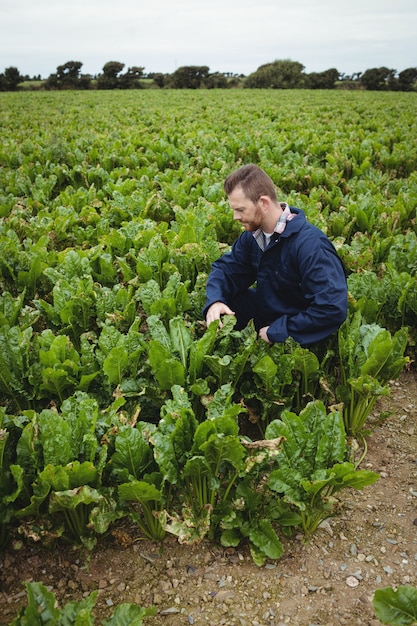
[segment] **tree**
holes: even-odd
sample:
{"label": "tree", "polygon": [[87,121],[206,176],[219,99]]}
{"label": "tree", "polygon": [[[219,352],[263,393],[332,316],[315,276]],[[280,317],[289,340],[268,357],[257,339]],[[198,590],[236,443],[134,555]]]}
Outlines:
{"label": "tree", "polygon": [[24,78],[16,67],[10,67],[6,68],[4,73],[0,75],[0,91],[16,91],[19,83],[23,82]]}
{"label": "tree", "polygon": [[82,89],[90,89],[91,87],[91,76],[88,74],[81,74],[81,75],[79,79],[79,88]]}
{"label": "tree", "polygon": [[175,71],[172,75],[172,87],[180,89],[196,89],[203,86],[209,75],[209,66],[182,66]]}
{"label": "tree", "polygon": [[124,89],[128,89],[141,88],[140,80],[143,76],[144,72],[144,67],[134,66],[130,68],[129,67],[126,73],[119,76],[118,80],[120,88]]}
{"label": "tree", "polygon": [[23,82],[23,76],[21,76],[19,70],[15,67],[10,67],[5,69],[5,76],[7,85],[9,90],[14,91],[17,89],[19,83]]}
{"label": "tree", "polygon": [[80,75],[81,68],[84,63],[77,61],[69,61],[64,64],[57,67],[56,73],[49,76],[45,84],[47,89],[85,89],[90,87],[91,80],[88,75]]}
{"label": "tree", "polygon": [[210,89],[217,88],[228,88],[228,80],[225,74],[218,72],[216,72],[209,75],[206,81],[206,87]]}
{"label": "tree", "polygon": [[293,89],[305,86],[305,77],[303,74],[304,67],[301,63],[289,60],[276,60],[274,62],[262,65],[253,73],[246,78],[244,86],[250,88],[286,89]]}
{"label": "tree", "polygon": [[78,61],[70,61],[57,67],[57,75],[58,83],[60,83],[62,88],[71,88],[73,89],[77,87],[79,82],[80,71],[83,64]]}
{"label": "tree", "polygon": [[367,90],[387,90],[396,88],[396,82],[395,78],[396,70],[386,68],[386,67],[367,69],[360,78],[361,82]]}
{"label": "tree", "polygon": [[402,91],[412,91],[417,90],[417,67],[411,67],[413,68],[408,68],[400,72],[398,78],[398,89]]}
{"label": "tree", "polygon": [[153,81],[156,86],[160,88],[164,88],[167,76],[168,75],[161,73],[155,73],[153,76]]}
{"label": "tree", "polygon": [[120,85],[118,76],[122,71],[125,66],[125,64],[115,61],[111,61],[106,63],[103,67],[103,74],[100,74],[97,81],[97,87],[100,89],[114,89],[119,87]]}
{"label": "tree", "polygon": [[333,89],[335,86],[337,80],[338,82],[340,74],[337,69],[332,68],[325,71],[317,73],[311,73],[307,75],[307,86],[312,89]]}

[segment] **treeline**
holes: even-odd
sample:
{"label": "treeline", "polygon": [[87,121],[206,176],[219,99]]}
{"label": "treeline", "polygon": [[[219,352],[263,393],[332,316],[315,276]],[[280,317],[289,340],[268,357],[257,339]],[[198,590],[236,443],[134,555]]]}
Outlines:
{"label": "treeline", "polygon": [[335,67],[321,72],[305,73],[302,63],[289,60],[276,60],[261,66],[248,76],[217,72],[211,73],[208,66],[181,66],[171,74],[157,73],[145,73],[143,67],[133,66],[124,71],[125,64],[117,61],[109,61],[102,67],[102,72],[95,76],[81,73],[82,62],[70,61],[57,67],[57,71],[44,80],[39,77],[22,76],[16,67],[8,67],[0,76],[0,91],[15,91],[23,88],[28,89],[60,90],[67,89],[136,89],[151,88],[174,89],[252,88],[265,89],[360,89],[380,91],[417,91],[417,67],[410,67],[400,72],[386,67],[373,68],[349,76],[339,72]]}

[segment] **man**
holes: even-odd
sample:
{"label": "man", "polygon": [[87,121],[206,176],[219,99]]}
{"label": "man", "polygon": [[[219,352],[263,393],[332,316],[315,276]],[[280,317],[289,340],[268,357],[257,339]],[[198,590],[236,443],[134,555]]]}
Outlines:
{"label": "man", "polygon": [[234,243],[231,250],[213,263],[206,290],[207,299],[203,312],[208,325],[215,320],[221,320],[222,315],[236,315],[238,329],[243,328],[252,318],[260,338],[269,343],[284,342],[289,336],[303,346],[308,346],[324,339],[337,330],[347,316],[347,285],[343,266],[332,243],[322,231],[307,222],[304,212],[277,200],[274,184],[268,175],[256,165],[250,164],[242,167],[228,176],[223,185],[232,210],[234,219],[240,221],[245,230]]}

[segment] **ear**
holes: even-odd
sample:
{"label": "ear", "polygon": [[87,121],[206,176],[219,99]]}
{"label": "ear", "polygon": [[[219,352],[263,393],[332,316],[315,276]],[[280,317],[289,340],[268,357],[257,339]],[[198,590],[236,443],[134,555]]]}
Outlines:
{"label": "ear", "polygon": [[258,202],[261,209],[265,211],[269,210],[272,204],[272,201],[270,197],[266,195],[261,195],[258,201]]}

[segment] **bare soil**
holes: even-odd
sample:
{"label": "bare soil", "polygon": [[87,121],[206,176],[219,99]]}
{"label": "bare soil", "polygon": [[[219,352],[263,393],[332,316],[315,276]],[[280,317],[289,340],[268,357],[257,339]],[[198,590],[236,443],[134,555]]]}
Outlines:
{"label": "bare soil", "polygon": [[[95,623],[99,624],[111,615],[116,605],[125,602],[157,607],[158,614],[143,621],[151,626],[178,626],[190,624],[216,626],[292,626],[378,625],[372,606],[373,594],[377,588],[417,585],[417,379],[415,371],[407,371],[391,385],[391,395],[381,400],[370,424],[373,430],[368,438],[368,453],[361,466],[379,472],[380,478],[377,483],[360,491],[341,492],[342,510],[340,515],[325,522],[307,545],[299,535],[283,541],[285,553],[279,561],[269,562],[260,568],[253,563],[247,548],[225,549],[207,542],[192,546],[180,545],[174,537],[168,537],[161,546],[141,538],[135,528],[122,526],[98,544],[90,555],[62,547],[50,551],[36,545],[14,550],[12,546],[0,555],[0,624],[8,625],[27,601],[23,581],[42,581],[55,595],[61,608],[70,600],[79,600],[94,589],[100,589],[95,611]],[[379,416],[388,412],[388,416],[381,422]]]}

